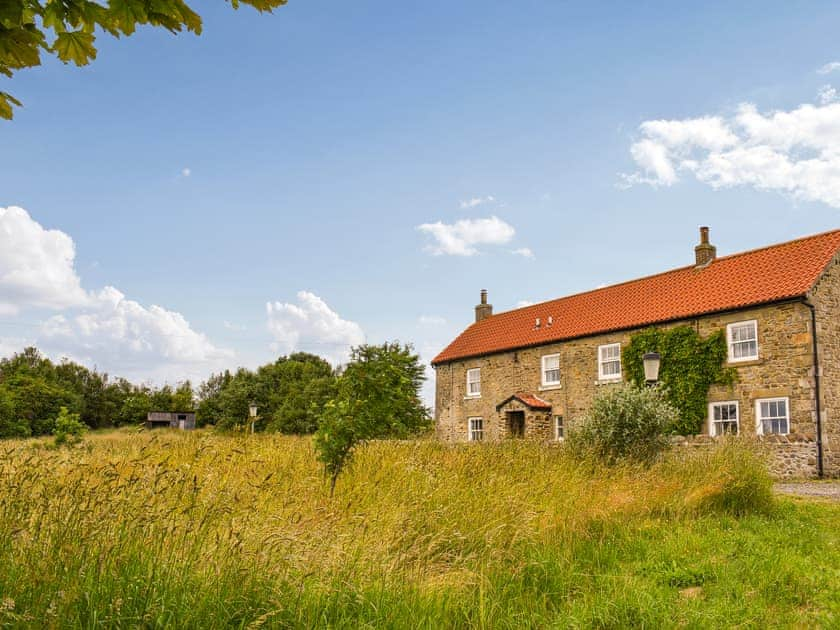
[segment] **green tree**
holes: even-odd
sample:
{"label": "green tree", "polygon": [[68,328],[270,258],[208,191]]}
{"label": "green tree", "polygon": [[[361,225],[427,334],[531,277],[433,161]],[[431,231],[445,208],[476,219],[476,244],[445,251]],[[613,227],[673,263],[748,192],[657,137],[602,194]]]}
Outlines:
{"label": "green tree", "polygon": [[0,360],[0,384],[11,401],[17,422],[24,422],[32,435],[51,434],[55,419],[63,405],[77,414],[82,408],[82,398],[79,392],[62,378],[51,361],[42,356],[37,349],[30,347],[9,358]]}
{"label": "green tree", "polygon": [[58,415],[54,422],[53,436],[54,435],[56,446],[67,444],[72,445],[81,441],[88,428],[80,419],[78,414],[70,413],[66,407],[61,407]]}
{"label": "green tree", "polygon": [[325,404],[335,395],[336,377],[330,364],[320,357],[307,353],[296,353],[280,359],[270,368],[272,386],[267,393],[266,430],[297,434],[311,434],[317,429]]}
{"label": "green tree", "polygon": [[351,360],[338,381],[336,396],[326,405],[320,426],[315,435],[315,445],[319,459],[323,464],[329,478],[332,494],[338,477],[351,460],[354,450],[365,441],[380,438],[404,438],[427,429],[431,422],[429,410],[421,403],[420,390],[425,379],[425,368],[411,346],[395,342],[379,345],[363,345],[352,349]]}
{"label": "green tree", "polygon": [[119,424],[128,424],[137,425],[146,421],[149,412],[152,411],[152,402],[150,393],[147,387],[139,387],[125,396],[118,414]]}
{"label": "green tree", "polygon": [[225,370],[224,372],[217,374],[213,374],[204,382],[200,384],[197,393],[197,398],[198,402],[197,407],[196,422],[197,426],[204,426],[208,424],[216,424],[222,416],[223,412],[220,400],[221,393],[229,384],[233,377],[229,371]]}
{"label": "green tree", "polygon": [[21,419],[17,416],[13,402],[10,395],[6,392],[5,388],[0,387],[0,438],[17,438],[28,437],[31,433],[29,425],[26,421]]}
{"label": "green tree", "polygon": [[179,385],[173,393],[172,397],[171,406],[169,410],[173,412],[178,412],[185,411],[190,412],[195,409],[195,399],[193,390],[190,381],[185,381]]}
{"label": "green tree", "polygon": [[[56,56],[65,63],[72,62],[78,66],[86,65],[96,58],[95,40],[100,31],[117,38],[133,34],[139,25],[162,27],[175,34],[185,30],[199,35],[202,30],[202,19],[182,0],[1,0],[0,5],[0,74],[11,77],[15,71],[40,65],[42,52]],[[236,9],[243,3],[262,11],[269,11],[286,4],[287,0],[226,0]],[[12,105],[21,106],[20,102],[5,92],[0,92],[0,118],[12,119]]]}

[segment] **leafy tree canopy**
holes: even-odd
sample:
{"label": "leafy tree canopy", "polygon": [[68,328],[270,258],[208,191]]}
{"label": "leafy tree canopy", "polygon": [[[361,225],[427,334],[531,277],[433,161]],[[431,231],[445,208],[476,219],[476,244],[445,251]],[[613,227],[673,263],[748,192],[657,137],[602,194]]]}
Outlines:
{"label": "leafy tree canopy", "polygon": [[300,434],[311,433],[317,430],[324,404],[334,395],[337,377],[329,363],[316,355],[301,352],[281,357],[274,362],[260,367],[254,372],[241,368],[235,373],[226,372],[212,376],[198,388],[199,398],[197,422],[201,424],[212,423],[223,429],[232,429],[247,423],[249,403],[257,403],[259,414],[255,429],[260,430]]}
{"label": "leafy tree canopy", "polygon": [[331,480],[331,487],[334,491],[337,478],[349,462],[356,447],[367,440],[382,438],[404,438],[428,428],[431,420],[429,410],[421,403],[420,390],[425,379],[425,367],[411,346],[395,342],[379,345],[363,345],[353,349],[350,362],[338,382],[336,395],[326,406],[314,441],[318,456]]}
{"label": "leafy tree canopy", "polygon": [[0,361],[0,438],[51,434],[55,429],[56,419],[61,416],[62,408],[89,427],[98,428],[145,422],[148,411],[182,411],[192,409],[194,396],[189,382],[183,383],[174,390],[168,385],[155,389],[145,386],[136,386],[123,379],[112,379],[107,375],[67,360],[57,364],[44,357],[34,348],[27,348],[21,352]]}
{"label": "leafy tree canopy", "polygon": [[[96,37],[101,31],[117,38],[133,34],[139,24],[162,27],[173,33],[178,33],[184,30],[200,35],[202,28],[201,18],[182,0],[0,0],[0,73],[10,77],[18,70],[40,65],[42,52],[56,56],[65,63],[72,62],[78,66],[85,66],[97,57],[95,44]],[[227,0],[235,10],[242,4],[250,5],[259,11],[269,11],[286,4],[287,0]],[[20,102],[6,92],[0,92],[0,117],[11,119],[13,105],[20,106]]]}

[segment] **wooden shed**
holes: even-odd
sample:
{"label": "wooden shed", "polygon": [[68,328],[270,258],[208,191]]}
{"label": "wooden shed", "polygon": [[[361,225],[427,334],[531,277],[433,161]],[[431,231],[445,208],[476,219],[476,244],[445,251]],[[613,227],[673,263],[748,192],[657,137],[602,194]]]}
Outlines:
{"label": "wooden shed", "polygon": [[164,428],[175,428],[181,430],[191,430],[195,428],[195,412],[149,412],[145,424],[147,429]]}

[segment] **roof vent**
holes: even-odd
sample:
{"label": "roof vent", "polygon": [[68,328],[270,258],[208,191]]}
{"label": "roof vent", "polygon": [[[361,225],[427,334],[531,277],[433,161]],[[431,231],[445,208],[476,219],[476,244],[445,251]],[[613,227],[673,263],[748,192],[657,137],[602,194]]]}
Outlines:
{"label": "roof vent", "polygon": [[547,319],[547,324],[548,326],[552,326],[553,324],[553,317],[551,316],[550,315]]}
{"label": "roof vent", "polygon": [[535,329],[539,329],[541,326],[541,322],[540,318],[536,318],[535,321]]}

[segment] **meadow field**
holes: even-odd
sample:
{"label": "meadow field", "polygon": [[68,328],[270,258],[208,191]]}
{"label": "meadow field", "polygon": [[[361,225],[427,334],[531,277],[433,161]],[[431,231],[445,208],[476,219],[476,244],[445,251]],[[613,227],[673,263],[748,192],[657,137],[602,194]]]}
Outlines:
{"label": "meadow field", "polygon": [[756,455],[735,441],[708,451],[673,454],[649,469],[578,463],[562,450],[523,442],[451,447],[429,440],[371,443],[361,450],[331,497],[309,439],[268,435],[232,437],[198,431],[192,433],[119,431],[88,436],[79,447],[55,449],[37,440],[0,442],[0,627],[347,627],[424,628],[839,627],[840,617],[840,505],[773,498],[770,481]]}

